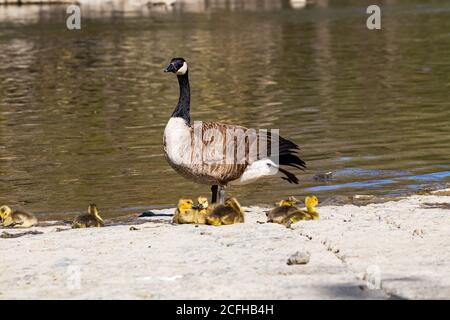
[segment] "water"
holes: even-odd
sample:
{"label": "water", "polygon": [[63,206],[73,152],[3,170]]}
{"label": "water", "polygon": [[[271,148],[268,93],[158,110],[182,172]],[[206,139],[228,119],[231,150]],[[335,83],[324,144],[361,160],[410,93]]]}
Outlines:
{"label": "water", "polygon": [[[228,191],[246,205],[269,204],[289,195],[301,196],[313,192],[321,199],[340,194],[403,194],[436,183],[442,184],[450,182],[450,7],[447,0],[424,4],[419,1],[390,1],[383,4],[382,31],[369,31],[365,26],[365,2],[355,0],[336,3],[324,1],[296,10],[280,4],[192,7],[177,7],[173,10],[150,10],[142,14],[100,13],[85,11],[81,31],[68,31],[65,27],[65,7],[0,7],[0,203],[18,203],[46,218],[58,218],[84,210],[91,201],[97,203],[107,217],[143,210],[148,207],[174,205],[180,197],[209,195],[209,187],[196,185],[177,175],[167,164],[162,154],[162,138],[164,127],[177,101],[178,85],[175,78],[161,72],[172,56],[184,56],[189,62],[192,93],[192,119],[235,123],[258,128],[280,128],[281,134],[301,144],[301,153],[309,169],[300,175],[301,185],[291,185],[278,178],[270,178],[245,187],[233,187]],[[313,175],[333,171],[334,179],[327,182],[315,181]]]}

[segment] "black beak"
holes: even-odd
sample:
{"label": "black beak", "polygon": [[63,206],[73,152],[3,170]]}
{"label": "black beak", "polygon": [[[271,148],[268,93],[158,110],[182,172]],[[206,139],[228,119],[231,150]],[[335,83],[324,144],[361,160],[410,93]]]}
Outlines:
{"label": "black beak", "polygon": [[173,64],[169,64],[164,70],[164,72],[171,72],[175,73],[177,71]]}
{"label": "black beak", "polygon": [[200,205],[193,205],[192,208],[195,209],[195,210],[200,209]]}

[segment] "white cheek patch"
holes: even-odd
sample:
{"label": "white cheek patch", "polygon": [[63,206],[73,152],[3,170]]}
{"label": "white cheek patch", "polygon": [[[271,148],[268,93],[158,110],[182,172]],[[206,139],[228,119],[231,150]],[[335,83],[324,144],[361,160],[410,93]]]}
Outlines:
{"label": "white cheek patch", "polygon": [[184,75],[187,71],[188,67],[186,62],[184,62],[182,67],[175,73],[178,75]]}

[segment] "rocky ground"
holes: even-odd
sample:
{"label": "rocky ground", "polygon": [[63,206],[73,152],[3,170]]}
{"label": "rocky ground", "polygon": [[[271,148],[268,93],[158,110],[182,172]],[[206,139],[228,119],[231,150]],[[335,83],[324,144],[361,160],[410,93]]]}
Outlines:
{"label": "rocky ground", "polygon": [[[157,210],[154,217],[132,218],[126,223],[103,228],[70,230],[67,226],[45,226],[24,230],[0,229],[0,299],[98,299],[334,299],[391,299],[450,298],[450,198],[449,191],[422,196],[413,196],[397,201],[364,205],[323,206],[318,208],[322,218],[318,221],[303,221],[293,225],[291,230],[280,225],[265,223],[265,208],[248,207],[245,224],[218,227],[186,225],[174,225],[170,223],[173,210]],[[31,233],[14,238],[25,231]]]}

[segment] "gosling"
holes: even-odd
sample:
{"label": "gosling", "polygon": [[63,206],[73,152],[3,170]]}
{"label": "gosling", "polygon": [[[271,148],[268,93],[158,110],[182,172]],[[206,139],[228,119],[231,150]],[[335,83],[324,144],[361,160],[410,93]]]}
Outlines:
{"label": "gosling", "polygon": [[317,206],[319,202],[317,197],[315,196],[307,196],[305,200],[305,204],[307,211],[307,213],[311,216],[312,220],[318,220],[320,219],[320,215],[315,207]]}
{"label": "gosling", "polygon": [[206,215],[206,223],[213,226],[228,225],[238,223],[244,223],[245,219],[243,210],[240,205],[236,198],[230,198],[226,200],[224,205],[217,205],[212,211],[212,212]]}
{"label": "gosling", "polygon": [[178,224],[190,224],[195,223],[196,215],[196,207],[195,207],[192,199],[180,199],[177,206],[173,219],[173,223]]}
{"label": "gosling", "polygon": [[103,227],[104,225],[104,221],[101,217],[99,213],[99,211],[96,205],[95,204],[91,204],[88,208],[88,213],[77,216],[74,220],[72,224],[72,228],[82,228],[99,227]]}
{"label": "gosling", "polygon": [[320,215],[315,207],[317,206],[318,202],[318,198],[315,196],[307,196],[305,199],[305,203],[306,211],[302,210],[300,210],[289,215],[287,218],[286,224],[288,227],[293,223],[303,220],[318,220],[320,219]]}
{"label": "gosling", "polygon": [[4,205],[4,206],[0,207],[0,217],[2,222],[2,226],[4,227],[27,228],[29,228],[36,225],[38,220],[33,214],[25,211],[18,210],[14,210],[8,206]]}
{"label": "gosling", "polygon": [[289,216],[299,211],[299,208],[296,207],[296,205],[299,201],[294,197],[292,196],[285,200],[281,200],[277,205],[277,206],[268,212],[267,215],[268,222],[283,224],[285,224],[286,223]]}
{"label": "gosling", "polygon": [[208,213],[212,212],[213,208],[213,207],[209,205],[207,198],[201,196],[197,198],[198,204],[198,208],[195,213],[195,223],[198,224],[206,224],[206,217]]}

